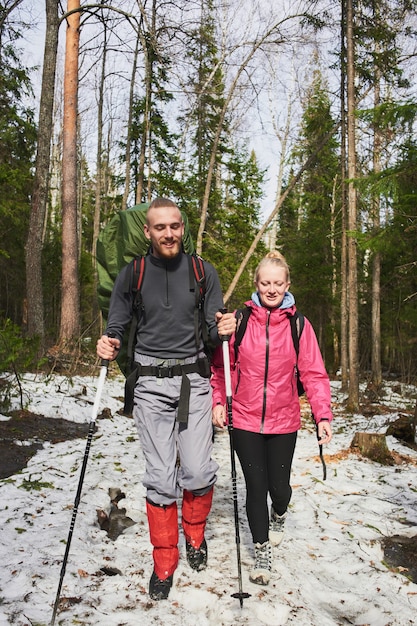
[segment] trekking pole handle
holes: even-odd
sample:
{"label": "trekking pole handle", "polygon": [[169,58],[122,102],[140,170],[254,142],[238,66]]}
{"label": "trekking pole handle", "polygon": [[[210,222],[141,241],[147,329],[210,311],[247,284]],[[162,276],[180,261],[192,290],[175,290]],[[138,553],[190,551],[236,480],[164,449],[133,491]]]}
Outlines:
{"label": "trekking pole handle", "polygon": [[232,394],[231,380],[230,365],[230,360],[229,345],[227,340],[223,340],[222,348],[223,352],[224,373],[225,381],[225,389],[227,400],[231,400]]}
{"label": "trekking pole handle", "polygon": [[[220,338],[222,342],[227,342],[229,341],[231,336],[229,335],[219,335]],[[227,308],[225,307],[221,308],[218,310],[223,314],[227,313]]]}
{"label": "trekking pole handle", "polygon": [[[223,364],[224,364],[225,390],[228,403],[231,402],[232,392],[231,382],[230,365],[230,360],[229,345],[230,335],[220,335],[220,339],[222,340]],[[218,310],[223,314],[227,312],[227,308],[223,308]]]}
{"label": "trekking pole handle", "polygon": [[[107,359],[102,359],[101,362],[101,367],[103,367],[108,368],[109,366],[110,361]],[[110,338],[115,338],[116,336],[117,335],[113,332],[111,331],[106,335]]]}

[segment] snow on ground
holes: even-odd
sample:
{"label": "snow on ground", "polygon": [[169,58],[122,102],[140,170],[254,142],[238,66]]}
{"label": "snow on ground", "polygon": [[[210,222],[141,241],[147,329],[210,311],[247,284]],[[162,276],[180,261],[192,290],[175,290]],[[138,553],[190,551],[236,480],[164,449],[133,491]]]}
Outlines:
{"label": "snow on ground", "polygon": [[[180,531],[180,563],[174,577],[174,586],[167,601],[151,602],[146,592],[153,566],[145,513],[145,493],[141,483],[143,458],[133,420],[118,414],[124,384],[120,376],[107,379],[99,406],[111,408],[112,417],[97,420],[98,431],[93,437],[69,554],[55,625],[149,626],[269,625],[328,626],[351,624],[358,626],[405,626],[417,623],[417,585],[385,567],[380,539],[396,534],[415,536],[417,523],[417,469],[411,462],[393,466],[383,466],[352,454],[344,454],[357,430],[385,432],[388,421],[393,421],[400,411],[415,405],[415,389],[403,385],[401,396],[390,385],[384,403],[392,408],[392,414],[377,415],[370,419],[360,415],[346,416],[337,382],[332,382],[335,416],[333,440],[326,450],[327,479],[324,483],[315,436],[308,420],[300,433],[293,466],[293,494],[283,543],[275,551],[274,573],[267,588],[251,584],[247,576],[253,560],[252,546],[244,509],[244,484],[237,460],[242,591],[251,595],[241,603],[231,595],[239,591],[235,527],[231,482],[229,435],[227,431],[216,433],[214,455],[220,466],[212,510],[207,527],[209,562],[207,570],[195,574],[185,561],[185,541]],[[53,445],[46,443],[20,473],[0,481],[1,506],[0,517],[0,626],[11,624],[21,626],[50,624],[87,440],[77,439]],[[82,423],[91,421],[97,378],[38,377],[27,374],[22,380],[28,409],[35,413]],[[127,496],[118,503],[136,523],[113,542],[97,523],[97,509],[110,510],[108,488],[119,487]],[[417,454],[389,436],[388,447],[415,460]]]}

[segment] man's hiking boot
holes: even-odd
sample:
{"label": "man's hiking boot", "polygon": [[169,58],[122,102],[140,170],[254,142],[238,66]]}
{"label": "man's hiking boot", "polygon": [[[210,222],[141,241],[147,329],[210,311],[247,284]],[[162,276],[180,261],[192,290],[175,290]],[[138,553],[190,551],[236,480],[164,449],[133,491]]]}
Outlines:
{"label": "man's hiking boot", "polygon": [[255,556],[255,563],[254,567],[250,573],[249,576],[250,581],[256,584],[263,585],[268,585],[272,568],[272,548],[271,543],[268,541],[262,544],[258,543],[254,544]]}
{"label": "man's hiking boot", "polygon": [[154,570],[150,578],[149,588],[149,595],[152,600],[158,600],[156,601],[167,599],[173,582],[173,575],[169,576],[164,580],[159,579]]}
{"label": "man's hiking boot", "polygon": [[186,540],[186,552],[187,560],[191,568],[197,571],[200,571],[206,568],[207,564],[207,544],[205,538],[198,549],[194,547]]}
{"label": "man's hiking boot", "polygon": [[277,514],[271,505],[269,528],[269,540],[272,546],[278,546],[281,542],[283,537],[285,521],[286,517],[286,512],[281,516]]}

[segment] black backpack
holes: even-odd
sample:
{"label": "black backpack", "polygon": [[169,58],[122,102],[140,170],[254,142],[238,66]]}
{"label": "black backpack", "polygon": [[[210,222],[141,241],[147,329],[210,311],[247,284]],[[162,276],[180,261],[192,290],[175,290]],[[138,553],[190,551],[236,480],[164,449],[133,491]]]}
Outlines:
{"label": "black backpack", "polygon": [[[235,361],[237,363],[239,347],[245,333],[249,317],[252,311],[251,307],[245,306],[245,307],[236,311],[237,327],[236,327],[234,348],[235,356]],[[293,343],[298,361],[299,347],[299,339],[303,331],[304,325],[304,315],[297,311],[294,315],[289,317],[290,321],[291,331]],[[296,368],[297,376],[297,385],[298,395],[300,396],[304,394],[304,389],[300,379],[297,364]]]}

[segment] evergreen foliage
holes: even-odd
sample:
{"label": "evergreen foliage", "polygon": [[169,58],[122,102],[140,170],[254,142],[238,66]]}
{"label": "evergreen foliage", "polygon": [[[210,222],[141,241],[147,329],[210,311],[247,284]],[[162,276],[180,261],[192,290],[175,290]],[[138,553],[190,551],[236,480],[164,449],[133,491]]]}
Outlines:
{"label": "evergreen foliage", "polygon": [[299,138],[296,148],[293,152],[293,161],[295,169],[317,152],[317,147],[327,133],[332,134],[322,150],[317,154],[311,166],[304,174],[300,182],[283,207],[280,214],[278,240],[280,248],[288,260],[291,269],[292,291],[295,295],[298,308],[311,320],[318,336],[323,354],[331,347],[330,310],[338,304],[332,301],[332,286],[333,264],[331,250],[331,235],[335,230],[340,238],[340,217],[337,226],[332,224],[335,214],[340,215],[340,198],[336,193],[340,184],[340,167],[336,134],[336,125],[331,113],[329,97],[320,72],[316,70],[305,101]]}
{"label": "evergreen foliage", "polygon": [[0,26],[3,30],[0,34],[1,45],[0,50],[0,230],[1,234],[0,247],[0,317],[8,317],[20,326],[24,321],[24,303],[23,299],[25,274],[24,253],[28,224],[33,175],[33,167],[35,152],[36,131],[33,110],[25,105],[26,99],[32,95],[28,68],[23,67],[19,59],[19,51],[16,44],[21,35],[19,31],[8,29],[8,22],[1,22]]}
{"label": "evergreen foliage", "polygon": [[[264,154],[252,152],[244,123],[266,104],[258,97],[271,76],[258,62],[261,57],[270,67],[289,49],[284,45],[298,43],[300,54],[306,53],[297,32],[300,22],[284,19],[275,39],[268,39],[243,70],[252,92],[237,90],[223,115],[234,73],[261,30],[265,16],[253,2],[255,30],[248,19],[248,38],[240,40],[241,23],[227,26],[226,7],[214,0],[192,3],[144,4],[133,34],[140,38],[132,127],[130,206],[158,195],[173,197],[188,217],[192,236],[195,242],[201,221],[204,195],[208,193],[208,213],[203,236],[202,256],[217,267],[223,290],[227,290],[259,229],[266,176],[259,164]],[[414,3],[399,0],[365,1],[355,4],[357,161],[358,226],[353,235],[358,243],[360,365],[364,373],[371,368],[373,295],[372,264],[376,252],[381,258],[381,346],[384,371],[400,373],[404,378],[417,377],[417,274],[416,145],[415,132],[417,105],[413,75],[406,77],[404,42],[413,42],[412,22],[405,19],[416,15]],[[340,298],[341,282],[342,198],[340,129],[335,118],[339,116],[338,85],[330,92],[323,60],[319,69],[309,70],[309,86],[300,85],[302,115],[298,138],[291,145],[290,159],[286,153],[283,192],[306,162],[314,156],[278,213],[277,247],[284,253],[290,265],[293,292],[299,309],[312,321],[329,371],[340,351]],[[24,249],[27,234],[37,133],[34,121],[29,70],[20,64],[19,28],[5,19],[0,26],[0,317],[7,320],[7,335],[16,338],[24,327]],[[103,226],[121,208],[125,168],[119,168],[118,152],[125,147],[126,115],[120,123],[113,109],[112,60],[116,48],[128,56],[135,46],[118,34],[125,19],[120,15],[107,30],[108,56],[103,136],[108,138],[102,157],[100,219]],[[99,333],[95,293],[93,235],[97,181],[89,163],[91,146],[79,150],[79,255],[82,332],[94,336]],[[44,231],[43,270],[45,321],[50,343],[58,339],[61,293],[61,251],[60,160],[51,165],[50,199]],[[266,238],[258,244],[228,303],[229,310],[240,306],[252,295],[254,270],[267,247]],[[91,90],[91,68],[98,61],[97,50],[87,44],[82,62],[81,89]],[[80,145],[86,146],[84,116],[90,103],[80,98]],[[313,14],[303,22],[303,41],[313,34],[310,24],[320,25]],[[378,168],[374,163],[375,137],[381,138]],[[93,18],[93,12],[83,24],[81,35],[84,39]],[[124,130],[115,139],[112,124]],[[107,20],[107,7],[103,4],[100,19]],[[337,65],[345,63],[335,46]],[[59,154],[59,128],[54,154]],[[281,114],[282,101],[272,103]],[[314,13],[315,3],[307,3],[309,12]],[[324,136],[330,137],[318,153]],[[269,8],[271,16],[276,9],[273,2]]]}
{"label": "evergreen foliage", "polygon": [[381,245],[384,251],[382,269],[382,292],[381,322],[383,335],[387,338],[385,360],[384,364],[387,369],[391,369],[393,365],[405,378],[417,360],[417,344],[416,339],[417,317],[417,192],[417,145],[412,137],[401,148],[398,162],[394,170],[389,171],[390,177],[394,176],[395,190],[394,189],[392,216],[387,224]]}
{"label": "evergreen foliage", "polygon": [[[187,54],[190,64],[190,71],[186,87],[191,93],[191,99],[183,115],[179,116],[179,124],[189,124],[191,137],[190,158],[187,164],[184,204],[184,208],[187,212],[193,234],[197,233],[201,215],[202,201],[204,196],[214,139],[220,123],[220,116],[224,103],[224,76],[221,63],[219,63],[216,27],[213,10],[213,1],[210,0],[202,5],[199,27],[192,30],[187,45]],[[222,176],[221,170],[224,157],[228,150],[226,142],[227,123],[221,127],[221,140],[216,155],[213,178],[209,195],[208,216],[204,241],[203,256],[211,261],[212,248],[216,245],[216,224],[224,220],[224,209],[222,205],[222,194],[219,182]]]}

